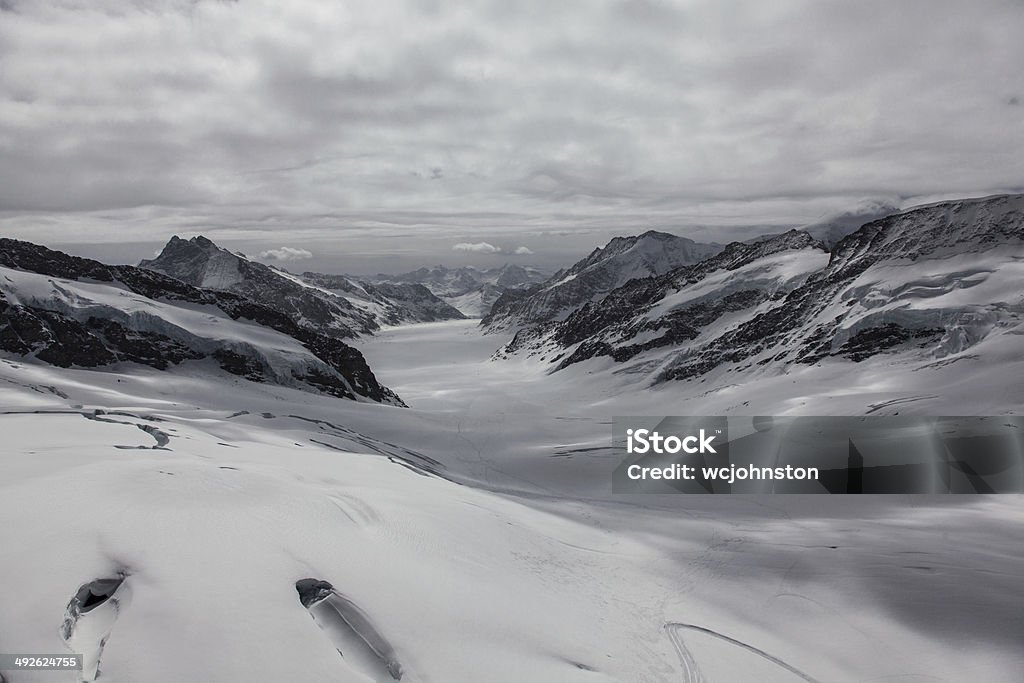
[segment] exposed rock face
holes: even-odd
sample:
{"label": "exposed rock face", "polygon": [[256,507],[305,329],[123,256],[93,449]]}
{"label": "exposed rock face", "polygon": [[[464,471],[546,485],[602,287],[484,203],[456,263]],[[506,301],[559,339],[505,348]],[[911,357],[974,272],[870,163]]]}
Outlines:
{"label": "exposed rock face", "polygon": [[237,293],[280,311],[300,325],[345,338],[371,333],[380,328],[372,313],[359,309],[346,299],[309,287],[279,271],[219,247],[207,238],[200,236],[185,240],[174,236],[156,259],[141,261],[140,268],[162,273],[200,288]]}
{"label": "exposed rock face", "polygon": [[117,360],[116,354],[95,335],[91,334],[83,324],[56,312],[10,305],[4,300],[0,300],[0,349],[22,355],[33,353],[41,360],[53,365],[64,367],[75,365],[90,367],[112,363]]}
{"label": "exposed rock face", "polygon": [[[360,353],[334,336],[298,323],[280,310],[235,293],[202,289],[158,272],[130,266],[110,266],[24,242],[0,238],[0,350],[62,366],[100,367],[118,362],[134,362],[161,369],[189,360],[211,358],[226,371],[253,380],[286,384],[348,398],[400,404],[400,398],[377,381]],[[260,332],[234,321],[248,321],[275,333]]]}
{"label": "exposed rock face", "polygon": [[637,236],[614,238],[605,247],[597,249],[567,270],[558,273],[538,287],[517,293],[504,300],[499,299],[481,323],[489,333],[534,326],[563,319],[584,304],[599,300],[602,296],[634,279],[660,275],[681,266],[698,262],[720,251],[722,247],[716,244],[701,244],[689,239],[661,232],[650,231]]}
{"label": "exposed rock face", "polygon": [[850,337],[833,355],[842,355],[857,363],[893,347],[899,347],[914,339],[923,339],[922,347],[940,339],[943,333],[942,328],[929,328],[909,329],[895,323],[886,323],[876,327],[864,328]]}
{"label": "exposed rock face", "polygon": [[536,284],[531,286],[523,288],[511,289],[504,291],[493,303],[489,313],[483,317],[481,324],[486,328],[490,326],[492,322],[508,318],[512,315],[511,310],[518,302],[522,301],[539,292],[543,289],[543,285]]}

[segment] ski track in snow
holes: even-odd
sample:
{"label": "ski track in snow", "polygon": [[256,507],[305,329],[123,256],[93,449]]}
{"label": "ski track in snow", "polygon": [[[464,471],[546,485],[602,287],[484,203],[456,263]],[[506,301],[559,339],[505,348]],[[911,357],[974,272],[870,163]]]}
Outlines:
{"label": "ski track in snow", "polygon": [[683,679],[684,683],[705,683],[705,680],[696,661],[690,652],[680,631],[691,630],[707,634],[748,651],[773,663],[794,674],[808,683],[822,683],[783,661],[749,644],[701,626],[676,622],[670,622],[664,626],[681,660],[684,675]]}

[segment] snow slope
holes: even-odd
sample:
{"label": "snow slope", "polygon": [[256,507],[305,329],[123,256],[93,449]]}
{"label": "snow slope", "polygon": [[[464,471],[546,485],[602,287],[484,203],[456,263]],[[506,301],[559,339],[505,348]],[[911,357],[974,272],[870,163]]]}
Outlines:
{"label": "snow slope", "polygon": [[[10,651],[63,652],[62,617],[81,587],[99,578],[123,579],[99,661],[102,681],[388,680],[369,646],[357,657],[358,631],[401,667],[403,681],[710,681],[1017,680],[1022,631],[1015,606],[1024,595],[1020,497],[889,498],[612,496],[606,455],[593,446],[607,442],[604,414],[651,409],[658,397],[617,392],[602,379],[568,368],[563,382],[487,360],[492,339],[460,321],[397,328],[360,343],[373,364],[409,398],[410,410],[340,401],[281,387],[223,380],[184,365],[162,372],[136,366],[113,374],[0,360],[0,425],[6,438],[0,478],[0,543],[10,550],[0,568],[0,645]],[[330,582],[334,613],[362,614],[347,632],[321,608],[306,608],[295,584],[305,579]],[[10,682],[76,680],[72,674],[9,672]],[[71,632],[77,647],[104,629],[80,618]]]}

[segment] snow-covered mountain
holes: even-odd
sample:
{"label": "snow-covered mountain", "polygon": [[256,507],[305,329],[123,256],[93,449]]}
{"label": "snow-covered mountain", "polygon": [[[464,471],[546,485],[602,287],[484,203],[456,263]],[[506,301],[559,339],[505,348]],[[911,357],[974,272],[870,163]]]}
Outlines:
{"label": "snow-covered mountain", "polygon": [[674,359],[661,371],[660,379],[681,379],[708,373],[735,371],[770,363],[775,370],[793,363],[811,364],[836,356],[857,361],[885,352],[905,351],[911,357],[943,363],[969,358],[968,350],[990,336],[1020,335],[1024,293],[1020,285],[1024,271],[1024,195],[1002,196],[942,203],[916,208],[869,223],[834,246],[827,266],[769,310]]}
{"label": "snow-covered mountain", "polygon": [[332,275],[305,271],[300,277],[303,282],[347,300],[354,306],[371,313],[381,324],[394,325],[421,322],[434,322],[443,320],[462,319],[466,316],[456,308],[439,298],[423,285],[414,283],[379,283],[373,284],[342,275]]}
{"label": "snow-covered mountain", "polygon": [[573,311],[586,303],[597,299],[632,279],[659,275],[678,267],[700,261],[722,250],[722,245],[698,243],[690,239],[656,231],[649,231],[640,235],[615,238],[566,270],[560,271],[543,283],[526,289],[511,290],[497,300],[481,323],[488,332],[499,332],[563,319]]}
{"label": "snow-covered mountain", "polygon": [[714,334],[724,326],[733,326],[767,309],[828,262],[827,251],[806,232],[791,231],[756,243],[731,243],[716,255],[695,264],[680,267],[655,277],[633,279],[613,290],[600,300],[586,303],[563,320],[521,329],[497,355],[506,356],[525,350],[531,355],[541,355],[558,362],[557,369],[597,356],[608,356],[621,363],[649,350],[685,345],[705,334]]}
{"label": "snow-covered mountain", "polygon": [[377,381],[360,352],[331,334],[300,324],[277,308],[237,293],[196,287],[153,270],[130,266],[110,266],[21,241],[0,239],[0,350],[61,367],[109,367],[121,363],[135,363],[163,370],[173,366],[217,368],[250,381],[290,386],[346,398],[401,404],[400,398]]}
{"label": "snow-covered mountain", "polygon": [[794,365],[859,362],[884,352],[922,366],[979,360],[981,343],[995,355],[1020,344],[1024,306],[1024,195],[1007,195],[922,206],[865,224],[825,254],[808,234],[797,231],[752,244],[732,244],[712,259],[653,278],[633,281],[573,313],[565,321],[534,331],[522,331],[498,356],[526,351],[562,368],[594,357],[607,357],[620,367],[658,381],[715,377],[717,382],[749,382],[754,375],[781,374]]}
{"label": "snow-covered mountain", "polygon": [[498,268],[480,269],[469,266],[450,268],[440,265],[395,275],[380,274],[368,279],[374,283],[387,284],[420,284],[470,318],[480,318],[487,314],[496,300],[506,291],[522,288],[543,282],[551,274],[533,267],[514,264],[506,264]]}
{"label": "snow-covered mountain", "polygon": [[307,279],[251,260],[242,255],[222,248],[201,235],[187,240],[174,236],[155,259],[141,261],[140,267],[160,272],[197,287],[237,293],[275,308],[303,326],[345,338],[374,333],[381,325],[459,318],[458,312],[426,291],[414,288],[377,289],[343,276],[327,276],[311,273]]}

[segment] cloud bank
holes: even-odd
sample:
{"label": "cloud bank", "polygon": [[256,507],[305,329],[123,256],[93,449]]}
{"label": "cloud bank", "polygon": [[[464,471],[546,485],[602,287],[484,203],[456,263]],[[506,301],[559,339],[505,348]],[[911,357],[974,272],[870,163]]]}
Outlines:
{"label": "cloud bank", "polygon": [[199,226],[219,240],[266,239],[285,233],[320,239],[359,241],[366,234],[461,234],[467,225],[484,233],[608,227],[803,223],[865,200],[904,202],[913,197],[982,194],[1024,187],[1024,155],[1007,140],[1024,139],[1023,3],[1016,0],[921,0],[827,3],[814,0],[677,0],[456,1],[196,0],[3,0],[0,17],[0,229],[17,236],[89,234],[93,240],[158,239]]}
{"label": "cloud bank", "polygon": [[521,246],[514,249],[504,249],[487,242],[470,243],[466,242],[461,242],[452,246],[452,251],[469,252],[479,254],[495,254],[518,255],[533,255],[534,251],[525,246]]}
{"label": "cloud bank", "polygon": [[263,260],[292,261],[311,259],[313,256],[312,252],[302,248],[284,247],[263,251],[259,254],[259,258]]}
{"label": "cloud bank", "polygon": [[501,252],[501,249],[487,242],[471,243],[464,243],[466,242],[453,245],[452,249],[458,251],[471,252],[485,254],[492,254]]}

